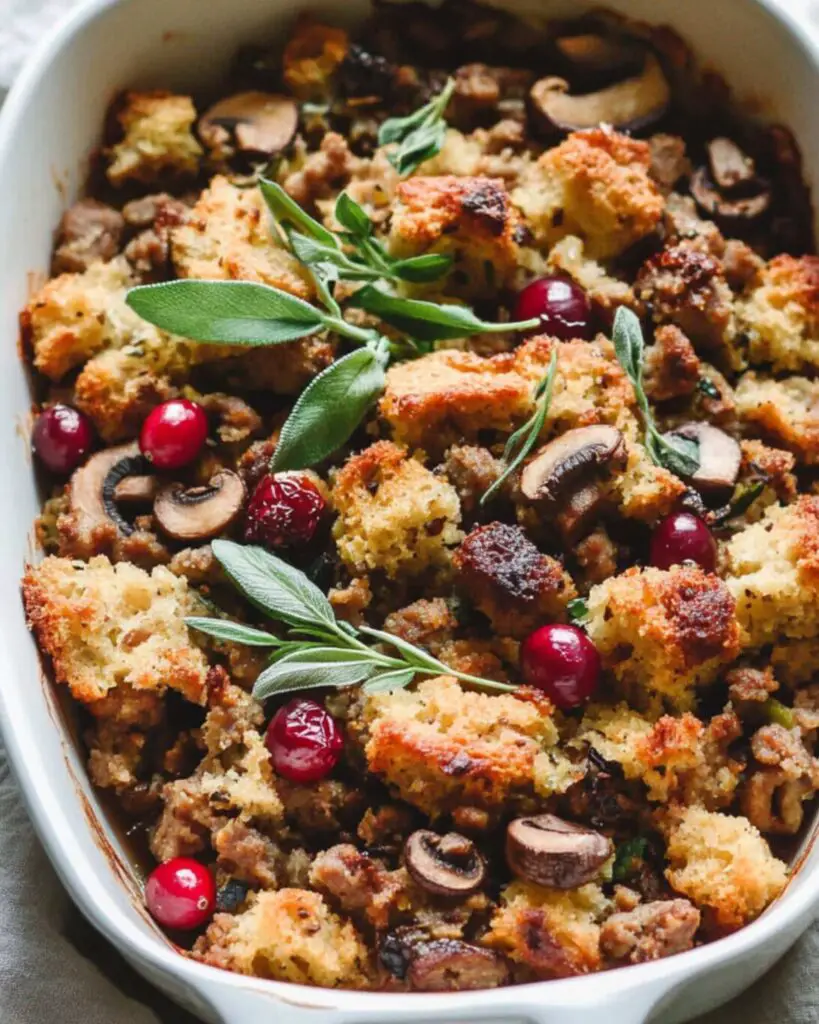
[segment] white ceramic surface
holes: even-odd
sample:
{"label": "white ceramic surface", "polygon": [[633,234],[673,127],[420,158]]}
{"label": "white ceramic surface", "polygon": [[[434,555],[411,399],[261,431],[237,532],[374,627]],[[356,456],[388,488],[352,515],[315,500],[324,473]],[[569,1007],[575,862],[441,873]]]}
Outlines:
{"label": "white ceramic surface", "polygon": [[[34,823],[62,879],[87,916],[149,980],[210,1022],[259,1024],[376,1024],[421,1021],[430,1024],[483,1021],[576,1024],[598,1019],[606,1024],[677,1024],[728,1000],[762,974],[799,936],[819,910],[819,844],[810,852],[783,897],[755,923],[729,938],[667,960],[592,976],[477,993],[394,995],[328,991],[244,978],[197,964],[178,955],[140,908],[139,884],[114,833],[108,827],[49,686],[43,683],[35,647],[25,628],[18,583],[25,559],[32,557],[31,526],[38,504],[27,445],[30,397],[17,346],[17,314],[27,297],[33,275],[47,271],[53,226],[82,183],[87,155],[96,143],[105,108],[118,89],[128,85],[190,89],[220,79],[238,43],[280,38],[303,0],[88,0],[46,40],[10,94],[0,119],[0,321],[5,342],[0,357],[0,482],[0,605],[0,726]],[[819,126],[813,116],[819,81],[819,56],[787,16],[756,0],[611,0],[608,5],[632,16],[672,24],[747,97],[793,127],[801,142],[809,177],[819,181]],[[361,16],[368,0],[326,4],[336,20]],[[525,0],[536,12],[578,10],[578,3]]]}

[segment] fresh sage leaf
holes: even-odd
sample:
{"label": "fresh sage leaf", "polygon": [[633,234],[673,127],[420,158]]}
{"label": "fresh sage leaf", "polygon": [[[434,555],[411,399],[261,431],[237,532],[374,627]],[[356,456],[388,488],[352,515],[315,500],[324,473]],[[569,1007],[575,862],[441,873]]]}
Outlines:
{"label": "fresh sage leaf", "polygon": [[320,269],[326,278],[334,280],[338,279],[371,281],[379,279],[382,275],[364,264],[354,261],[340,249],[327,245],[300,233],[291,230],[288,234],[292,250],[299,260],[309,266],[311,270]]}
{"label": "fresh sage leaf", "polygon": [[588,606],[585,599],[578,597],[568,602],[567,609],[571,623],[575,625],[580,625],[584,623],[588,616]]}
{"label": "fresh sage leaf", "polygon": [[445,109],[454,91],[455,83],[450,77],[439,95],[410,115],[403,117],[387,119],[380,125],[378,139],[381,146],[397,143],[397,148],[388,154],[388,158],[400,175],[405,176],[412,173],[420,164],[436,155],[442,147],[445,139],[446,125],[444,118]]}
{"label": "fresh sage leaf", "polygon": [[316,377],[301,394],[283,426],[271,463],[271,471],[303,469],[322,461],[346,443],[384,388],[386,379],[382,358],[368,346],[350,353],[334,363]]}
{"label": "fresh sage leaf", "polygon": [[351,301],[351,305],[361,308],[378,316],[387,323],[422,341],[431,341],[455,339],[485,332],[500,332],[531,329],[540,323],[537,319],[515,323],[498,324],[485,322],[476,316],[468,307],[451,304],[444,305],[392,295],[373,285],[366,285],[355,293]]}
{"label": "fresh sage leaf", "polygon": [[242,593],[255,605],[275,619],[297,628],[306,627],[334,631],[335,617],[332,607],[324,594],[300,571],[258,546],[239,544],[230,540],[217,539],[212,542],[213,553],[228,575]]}
{"label": "fresh sage leaf", "polygon": [[263,700],[277,694],[323,687],[342,688],[360,683],[378,670],[378,665],[365,661],[347,663],[335,661],[316,662],[295,658],[284,662],[277,662],[263,670],[254,683],[252,694],[258,700]]}
{"label": "fresh sage leaf", "polygon": [[647,851],[648,843],[644,837],[636,837],[618,844],[612,869],[612,881],[617,882],[626,882],[635,875],[638,871]]}
{"label": "fresh sage leaf", "polygon": [[452,266],[453,256],[446,254],[431,253],[394,261],[391,266],[391,274],[393,278],[412,283],[426,283],[434,281],[448,273]]}
{"label": "fresh sage leaf", "polygon": [[721,524],[735,517],[745,513],[761,494],[767,484],[764,479],[750,482],[746,485],[738,487],[729,504],[718,510],[715,514],[715,524]]}
{"label": "fresh sage leaf", "polygon": [[207,617],[194,617],[185,618],[186,625],[191,628],[220,640],[258,647],[278,647],[283,643],[280,639],[264,631],[239,623],[224,619]]}
{"label": "fresh sage leaf", "polygon": [[345,192],[341,192],[337,198],[334,211],[336,220],[356,238],[369,238],[373,232],[373,225],[365,210]]}
{"label": "fresh sage leaf", "polygon": [[415,669],[400,669],[382,673],[373,676],[364,682],[362,689],[367,694],[390,692],[394,690],[406,688],[413,680],[416,674]]}
{"label": "fresh sage leaf", "polygon": [[516,471],[529,454],[541,435],[550,404],[557,364],[557,346],[553,346],[546,376],[539,382],[535,392],[536,410],[525,424],[511,435],[504,449],[502,458],[505,468],[496,481],[485,491],[480,500],[480,504],[484,505],[497,492],[512,473]]}
{"label": "fresh sage leaf", "polygon": [[129,290],[126,296],[126,304],[144,319],[165,331],[196,341],[250,346],[279,344],[308,336],[324,329],[324,315],[308,303],[283,291],[263,284],[239,281],[206,281],[189,279],[136,287]]}
{"label": "fresh sage leaf", "polygon": [[259,184],[260,190],[276,222],[284,226],[288,225],[326,245],[337,247],[338,243],[336,237],[332,232],[306,213],[287,193],[280,185],[264,177]]}
{"label": "fresh sage leaf", "polygon": [[699,445],[695,440],[676,436],[669,437],[657,434],[652,434],[647,445],[649,451],[654,461],[676,475],[685,478],[693,476],[699,467]]}
{"label": "fresh sage leaf", "polygon": [[613,338],[615,350],[618,360],[636,388],[642,379],[644,344],[641,326],[638,318],[633,311],[624,306],[620,306],[615,314],[613,330]]}

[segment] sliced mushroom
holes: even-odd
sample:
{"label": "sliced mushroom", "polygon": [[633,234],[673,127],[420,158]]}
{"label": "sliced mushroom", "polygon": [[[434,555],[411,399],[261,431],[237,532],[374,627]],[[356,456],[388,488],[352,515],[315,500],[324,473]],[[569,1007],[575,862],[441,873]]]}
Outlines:
{"label": "sliced mushroom", "polygon": [[543,447],[525,468],[521,477],[520,488],[525,497],[533,501],[558,501],[576,484],[580,477],[593,470],[625,464],[627,455],[624,437],[618,429],[607,425],[593,425],[569,430]]}
{"label": "sliced mushroom", "polygon": [[227,158],[235,151],[265,157],[269,157],[285,149],[293,139],[298,125],[298,106],[292,97],[256,91],[250,91],[235,94],[217,102],[199,119],[198,130],[201,140],[215,156]]}
{"label": "sliced mushroom", "polygon": [[739,186],[750,183],[755,179],[756,173],[754,161],[735,143],[731,139],[724,137],[718,137],[711,140],[707,145],[708,156],[712,177],[719,189],[729,191]]}
{"label": "sliced mushroom", "polygon": [[740,447],[736,440],[720,429],[706,422],[690,422],[664,435],[669,438],[678,437],[698,442],[699,469],[687,479],[699,491],[708,495],[719,496],[732,491],[738,478],[742,456]]}
{"label": "sliced mushroom", "polygon": [[560,889],[572,889],[584,884],[594,878],[603,864],[613,854],[612,842],[602,834],[573,823],[567,822],[551,814],[516,819],[508,825],[506,843],[506,859],[511,870],[521,878],[548,887]]}
{"label": "sliced mushroom", "polygon": [[234,522],[242,510],[246,494],[243,480],[231,470],[223,469],[216,473],[207,485],[188,487],[180,483],[171,483],[162,488],[157,494],[153,509],[155,518],[164,533],[177,540],[188,542],[208,540],[218,535]]}
{"label": "sliced mushroom", "polygon": [[562,61],[573,80],[580,80],[585,86],[596,82],[600,86],[614,80],[627,78],[638,73],[642,68],[646,54],[646,47],[633,37],[584,33],[555,39],[555,46]]}
{"label": "sliced mushroom", "polygon": [[725,221],[753,221],[768,210],[771,200],[771,188],[760,180],[760,191],[755,195],[732,198],[723,194],[710,179],[707,169],[703,167],[696,170],[691,177],[689,188],[691,194],[703,211],[710,216]]}
{"label": "sliced mushroom", "polygon": [[642,73],[596,92],[579,95],[570,95],[569,84],[564,79],[553,77],[544,78],[535,83],[530,92],[531,101],[536,111],[547,125],[562,132],[570,132],[607,124],[619,130],[636,131],[657,122],[666,111],[670,98],[670,88],[659,62],[653,54],[648,54]]}
{"label": "sliced mushroom", "polygon": [[419,991],[459,991],[498,987],[507,983],[509,976],[508,966],[500,956],[492,951],[455,939],[439,939],[419,943],[412,953],[406,977],[412,989]]}
{"label": "sliced mushroom", "polygon": [[125,476],[115,485],[113,497],[116,503],[139,504],[151,505],[155,499],[159,488],[159,482],[155,476],[145,475]]}
{"label": "sliced mushroom", "polygon": [[71,509],[77,517],[77,527],[80,532],[91,532],[98,524],[111,521],[122,535],[129,536],[134,528],[121,515],[117,507],[116,489],[130,475],[144,475],[148,463],[141,456],[137,442],[99,451],[73,474],[69,486],[69,498]]}
{"label": "sliced mushroom", "polygon": [[454,832],[441,836],[429,830],[418,830],[410,835],[405,844],[404,854],[406,867],[413,880],[426,891],[440,895],[464,897],[478,890],[484,882],[486,875],[486,864],[471,840]]}
{"label": "sliced mushroom", "polygon": [[590,482],[571,494],[554,519],[565,545],[571,546],[588,532],[593,524],[600,516],[608,502],[608,498],[598,482]]}

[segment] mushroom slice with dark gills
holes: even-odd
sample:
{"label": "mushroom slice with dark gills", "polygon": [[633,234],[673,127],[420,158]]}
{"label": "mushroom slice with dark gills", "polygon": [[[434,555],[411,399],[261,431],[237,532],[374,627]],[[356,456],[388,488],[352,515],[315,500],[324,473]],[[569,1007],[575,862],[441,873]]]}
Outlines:
{"label": "mushroom slice with dark gills", "polygon": [[580,33],[557,38],[554,43],[563,71],[577,87],[581,86],[587,91],[629,78],[639,73],[646,59],[646,46],[633,37],[590,33]]}
{"label": "mushroom slice with dark gills", "polygon": [[215,473],[207,484],[188,487],[181,483],[171,483],[160,489],[154,503],[154,515],[162,531],[173,539],[188,542],[205,541],[217,536],[231,525],[241,513],[246,495],[245,487],[241,478],[231,470],[223,469]]}
{"label": "mushroom slice with dark gills", "polygon": [[735,223],[755,220],[767,211],[771,202],[770,184],[757,176],[754,161],[732,140],[722,137],[710,140],[707,146],[709,165],[698,168],[692,175],[689,188],[692,196],[706,214],[718,220]]}
{"label": "mushroom slice with dark gills", "polygon": [[[137,490],[146,493],[149,488],[146,471],[150,466],[141,454],[137,442],[102,450],[93,456],[72,475],[68,491],[71,510],[75,513],[81,531],[90,532],[99,524],[109,521],[113,523],[121,535],[129,536],[135,529],[122,515],[118,507],[118,500],[135,500]],[[138,486],[133,486],[135,480],[139,480]]]}
{"label": "mushroom slice with dark gills", "polygon": [[286,148],[294,137],[298,124],[298,106],[291,97],[257,91],[250,91],[235,94],[217,102],[199,119],[198,130],[200,138],[215,159],[228,159],[238,152],[249,156],[270,157]]}
{"label": "mushroom slice with dark gills", "polygon": [[515,819],[508,825],[506,843],[506,857],[508,865],[514,873],[525,880],[548,887],[560,889],[573,889],[595,878],[600,868],[613,853],[612,842],[600,833],[549,814]]}
{"label": "mushroom slice with dark gills", "polygon": [[595,92],[572,95],[568,81],[557,77],[543,78],[534,84],[530,92],[530,99],[536,118],[548,128],[567,133],[607,124],[620,131],[635,131],[646,128],[660,120],[667,108],[670,100],[670,87],[658,60],[653,54],[648,54],[641,73]]}
{"label": "mushroom slice with dark gills", "polygon": [[521,477],[520,487],[524,496],[532,501],[558,502],[570,492],[578,489],[578,483],[585,477],[597,471],[624,465],[627,455],[624,437],[618,429],[607,425],[594,425],[569,430],[544,446],[526,466]]}
{"label": "mushroom slice with dark gills", "polygon": [[418,830],[410,835],[405,845],[404,853],[405,865],[410,875],[419,886],[427,891],[438,895],[464,897],[478,890],[484,882],[486,875],[486,864],[472,841],[456,832],[441,836],[429,830]]}
{"label": "mushroom slice with dark gills", "polygon": [[687,479],[696,489],[706,496],[723,497],[734,489],[739,473],[742,457],[740,446],[735,439],[720,429],[706,422],[692,422],[683,425],[665,434],[665,437],[673,441],[675,437],[698,442],[699,469]]}

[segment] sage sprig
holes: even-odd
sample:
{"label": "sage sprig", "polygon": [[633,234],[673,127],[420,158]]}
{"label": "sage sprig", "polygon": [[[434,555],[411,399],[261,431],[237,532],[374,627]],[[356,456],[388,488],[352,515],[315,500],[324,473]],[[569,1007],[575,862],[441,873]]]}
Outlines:
{"label": "sage sprig", "polygon": [[[417,675],[452,675],[478,688],[511,692],[515,686],[466,674],[450,668],[425,651],[391,634],[367,627],[358,629],[337,620],[329,600],[304,573],[259,547],[222,540],[212,541],[213,553],[235,586],[249,601],[267,616],[289,627],[289,639],[281,639],[257,629],[217,618],[193,617],[186,619],[188,626],[218,639],[273,649],[268,666],[259,675],[253,687],[253,696],[260,701],[274,695],[320,687],[342,688],[362,683],[365,692],[380,692],[407,687]],[[384,652],[383,647],[392,648],[393,653]],[[365,640],[376,641],[378,648]]]}
{"label": "sage sprig", "polygon": [[381,146],[397,143],[396,149],[388,154],[388,159],[402,177],[412,174],[422,163],[438,154],[444,143],[447,126],[443,116],[455,89],[455,81],[450,77],[440,93],[424,106],[407,116],[387,119],[379,127],[378,141]]}
{"label": "sage sprig", "polygon": [[638,317],[628,308],[620,306],[615,316],[613,330],[613,340],[617,358],[632,384],[644,423],[646,448],[655,463],[682,477],[692,477],[699,467],[699,447],[696,441],[676,436],[672,439],[662,434],[657,427],[643,385],[644,343],[642,331]]}
{"label": "sage sprig", "polygon": [[496,481],[485,491],[480,500],[480,504],[484,505],[498,491],[509,476],[521,465],[536,443],[541,433],[550,404],[557,364],[557,346],[553,346],[549,366],[547,372],[536,387],[534,395],[535,409],[527,422],[510,436],[503,451],[502,458],[505,468]]}

